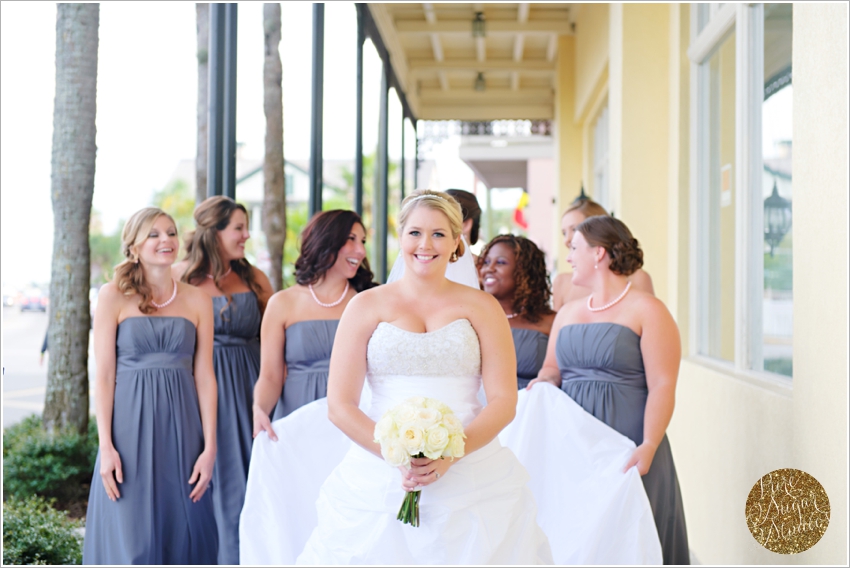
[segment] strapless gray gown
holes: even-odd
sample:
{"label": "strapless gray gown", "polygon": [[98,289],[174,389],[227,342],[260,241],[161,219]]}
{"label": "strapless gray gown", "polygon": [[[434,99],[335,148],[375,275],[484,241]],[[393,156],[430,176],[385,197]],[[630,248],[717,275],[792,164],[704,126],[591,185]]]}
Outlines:
{"label": "strapless gray gown", "polygon": [[518,389],[526,388],[529,382],[537,376],[545,359],[549,336],[536,330],[511,328],[517,360],[517,381]]}
{"label": "strapless gray gown", "polygon": [[[591,323],[564,326],[559,332],[556,353],[562,380],[561,388],[586,411],[630,439],[638,446],[643,440],[644,414],[648,391],[640,346],[640,337],[629,328],[614,323]],[[642,479],[654,516],[665,564],[689,564],[689,550],[682,497],[668,439],[665,435],[655,454],[650,470]]]}
{"label": "strapless gray gown", "polygon": [[294,323],[285,330],[285,347],[286,377],[281,396],[274,412],[272,420],[282,418],[304,405],[326,396],[330,356],[339,320],[309,320]]}
{"label": "strapless gray gown", "polygon": [[183,317],[131,317],[118,324],[116,340],[116,370],[112,428],[112,441],[121,459],[124,482],[118,485],[121,496],[115,503],[108,499],[100,475],[100,452],[97,457],[88,502],[83,558],[83,564],[213,564],[217,562],[218,538],[212,502],[212,486],[196,504],[188,498],[193,488],[188,482],[197,458],[203,450],[204,440],[198,400],[193,374],[196,334],[194,325]]}
{"label": "strapless gray gown", "polygon": [[212,495],[219,540],[218,564],[239,564],[239,545],[238,534],[239,518],[243,504],[253,441],[252,432],[252,411],[253,389],[259,375],[260,357],[259,335],[261,318],[255,293],[250,291],[231,295],[232,301],[228,306],[225,296],[213,297],[214,324],[215,328],[213,359],[218,389],[217,440],[218,448],[213,477],[214,491]]}

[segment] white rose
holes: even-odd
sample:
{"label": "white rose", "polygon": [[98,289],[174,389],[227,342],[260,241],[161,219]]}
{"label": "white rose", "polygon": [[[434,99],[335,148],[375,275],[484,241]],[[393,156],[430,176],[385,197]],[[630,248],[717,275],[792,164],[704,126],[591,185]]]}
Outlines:
{"label": "white rose", "polygon": [[438,425],[430,428],[425,432],[424,441],[424,454],[430,459],[436,459],[440,457],[447,446],[449,442],[449,433],[447,429],[442,426]]}
{"label": "white rose", "polygon": [[409,465],[409,455],[402,443],[398,440],[395,440],[390,443],[384,444],[381,445],[381,452],[383,457],[387,463],[395,467],[403,465],[405,466]]}
{"label": "white rose", "polygon": [[455,458],[459,458],[463,456],[465,451],[465,447],[464,436],[461,434],[457,434],[450,437],[449,444],[447,448],[451,452],[451,457]]}
{"label": "white rose", "polygon": [[403,403],[396,408],[394,412],[394,418],[395,422],[399,427],[414,422],[416,418],[417,408],[407,403]]}
{"label": "white rose", "polygon": [[429,400],[422,396],[417,396],[409,398],[405,402],[405,403],[417,408],[422,408],[420,407],[426,406],[426,401]]}
{"label": "white rose", "polygon": [[463,430],[463,426],[461,421],[453,414],[447,414],[449,415],[444,415],[442,420],[443,424],[448,431],[450,435],[461,434]]}
{"label": "white rose", "polygon": [[386,413],[376,424],[374,431],[375,442],[380,442],[387,439],[395,433],[396,426],[392,416]]}
{"label": "white rose", "polygon": [[420,408],[416,414],[415,424],[424,431],[440,422],[442,417],[439,411],[433,408]]}
{"label": "white rose", "polygon": [[445,406],[443,403],[436,399],[430,398],[426,398],[423,405],[425,408],[429,408],[439,410],[441,406]]}
{"label": "white rose", "polygon": [[404,447],[411,456],[415,456],[422,451],[423,441],[423,431],[413,426],[409,426],[401,431],[401,442]]}

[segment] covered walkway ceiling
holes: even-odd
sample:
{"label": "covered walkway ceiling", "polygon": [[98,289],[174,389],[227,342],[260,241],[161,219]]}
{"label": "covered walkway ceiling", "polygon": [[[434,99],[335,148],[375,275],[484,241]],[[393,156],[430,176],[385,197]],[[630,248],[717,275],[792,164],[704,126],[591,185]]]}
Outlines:
{"label": "covered walkway ceiling", "polygon": [[[369,9],[390,54],[393,68],[414,114],[421,120],[445,120],[552,119],[558,35],[572,35],[576,4],[516,3],[409,3],[405,4],[368,4]],[[484,37],[473,36],[473,22],[481,12],[484,22]]]}

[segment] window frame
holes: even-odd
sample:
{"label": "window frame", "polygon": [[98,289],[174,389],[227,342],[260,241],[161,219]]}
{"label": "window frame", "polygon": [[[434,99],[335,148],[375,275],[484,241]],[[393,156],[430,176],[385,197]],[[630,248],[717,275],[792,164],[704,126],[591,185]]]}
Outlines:
{"label": "window frame", "polygon": [[[691,4],[690,25],[691,41],[687,52],[690,62],[690,261],[689,265],[690,293],[689,357],[709,366],[785,390],[793,379],[763,370],[762,331],[763,259],[764,254],[762,176],[763,162],[761,144],[764,89],[764,4],[712,4],[707,21],[700,32],[698,4]],[[734,311],[735,352],[732,362],[707,355],[711,337],[708,281],[704,276],[711,267],[710,247],[709,164],[708,62],[716,50],[733,32],[735,33],[735,248],[736,253]]]}

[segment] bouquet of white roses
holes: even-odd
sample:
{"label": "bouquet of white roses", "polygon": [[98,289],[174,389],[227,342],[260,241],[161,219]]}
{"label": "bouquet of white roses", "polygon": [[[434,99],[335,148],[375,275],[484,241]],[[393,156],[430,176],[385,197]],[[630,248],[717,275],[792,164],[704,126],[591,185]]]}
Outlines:
{"label": "bouquet of white roses", "polygon": [[[376,424],[374,432],[375,443],[380,443],[382,455],[387,463],[396,467],[403,465],[408,467],[411,458],[421,458],[426,457],[433,460],[440,458],[458,458],[464,455],[464,436],[462,423],[447,405],[437,400],[420,396],[410,398],[386,412]],[[407,493],[397,516],[399,521],[419,527],[419,506],[420,490]]]}

